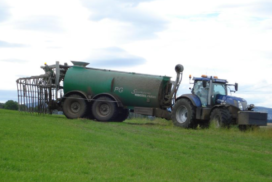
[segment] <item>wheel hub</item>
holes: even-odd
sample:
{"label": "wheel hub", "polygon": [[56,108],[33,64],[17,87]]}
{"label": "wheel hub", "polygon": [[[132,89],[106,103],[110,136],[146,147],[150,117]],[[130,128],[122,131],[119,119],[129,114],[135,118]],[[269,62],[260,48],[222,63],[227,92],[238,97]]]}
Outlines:
{"label": "wheel hub", "polygon": [[109,105],[104,103],[105,104],[101,104],[99,109],[99,113],[102,115],[104,115],[104,116],[109,114],[110,110]]}
{"label": "wheel hub", "polygon": [[183,123],[187,120],[187,116],[188,112],[187,108],[183,106],[180,106],[178,109],[177,113],[176,111],[176,116],[177,120],[179,123]]}
{"label": "wheel hub", "polygon": [[75,113],[79,112],[80,110],[80,104],[77,102],[73,102],[71,105],[71,111]]}

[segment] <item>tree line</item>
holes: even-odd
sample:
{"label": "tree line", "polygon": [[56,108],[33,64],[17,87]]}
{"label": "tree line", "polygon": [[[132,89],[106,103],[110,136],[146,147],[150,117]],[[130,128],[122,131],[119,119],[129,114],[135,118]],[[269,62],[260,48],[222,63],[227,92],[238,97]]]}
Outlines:
{"label": "tree line", "polygon": [[12,100],[8,100],[8,101],[4,103],[0,103],[0,109],[17,110],[18,110],[19,104],[18,106],[18,102]]}

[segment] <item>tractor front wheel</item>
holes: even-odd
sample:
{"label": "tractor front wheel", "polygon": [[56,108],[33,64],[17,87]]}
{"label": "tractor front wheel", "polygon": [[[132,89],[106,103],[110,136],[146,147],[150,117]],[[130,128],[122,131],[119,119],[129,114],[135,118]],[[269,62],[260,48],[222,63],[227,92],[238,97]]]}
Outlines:
{"label": "tractor front wheel", "polygon": [[228,128],[230,124],[232,119],[231,116],[230,111],[225,108],[218,108],[213,110],[210,116],[210,125],[214,125],[215,128]]}

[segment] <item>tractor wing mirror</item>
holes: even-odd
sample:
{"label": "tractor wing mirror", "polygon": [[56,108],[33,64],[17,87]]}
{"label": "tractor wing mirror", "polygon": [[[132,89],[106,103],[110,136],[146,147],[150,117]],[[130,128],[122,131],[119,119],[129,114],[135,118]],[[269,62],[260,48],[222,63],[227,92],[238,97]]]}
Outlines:
{"label": "tractor wing mirror", "polygon": [[235,91],[238,91],[238,83],[235,83]]}

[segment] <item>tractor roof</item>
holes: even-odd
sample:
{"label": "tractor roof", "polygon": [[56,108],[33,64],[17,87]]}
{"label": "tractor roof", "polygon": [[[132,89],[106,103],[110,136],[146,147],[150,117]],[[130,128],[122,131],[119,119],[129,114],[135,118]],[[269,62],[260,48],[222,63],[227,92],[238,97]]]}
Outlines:
{"label": "tractor roof", "polygon": [[224,79],[219,79],[216,77],[211,77],[213,76],[209,77],[206,77],[208,76],[204,77],[203,76],[201,77],[194,77],[193,80],[198,81],[208,81],[212,80],[214,82],[224,83],[228,83],[228,81]]}

